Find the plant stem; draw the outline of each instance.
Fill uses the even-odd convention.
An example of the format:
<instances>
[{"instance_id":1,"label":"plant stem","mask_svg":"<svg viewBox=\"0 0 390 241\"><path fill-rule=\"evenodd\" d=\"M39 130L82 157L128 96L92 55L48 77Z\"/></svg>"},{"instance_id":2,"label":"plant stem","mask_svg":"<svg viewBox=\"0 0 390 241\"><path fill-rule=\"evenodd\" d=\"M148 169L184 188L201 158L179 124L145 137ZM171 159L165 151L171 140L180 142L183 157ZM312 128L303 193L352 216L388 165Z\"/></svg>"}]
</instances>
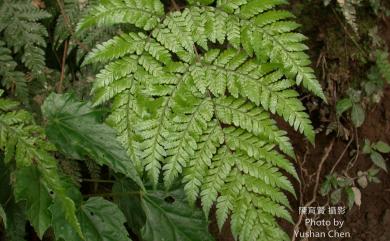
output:
<instances>
[{"instance_id":1,"label":"plant stem","mask_svg":"<svg viewBox=\"0 0 390 241\"><path fill-rule=\"evenodd\" d=\"M104 183L116 183L112 180L108 180L94 179L82 179L83 182L89 182Z\"/></svg>"},{"instance_id":2,"label":"plant stem","mask_svg":"<svg viewBox=\"0 0 390 241\"><path fill-rule=\"evenodd\" d=\"M104 196L108 197L119 196L137 195L141 195L144 193L141 191L135 191L133 192L124 192L102 193L85 194L82 196L87 197Z\"/></svg>"},{"instance_id":3,"label":"plant stem","mask_svg":"<svg viewBox=\"0 0 390 241\"><path fill-rule=\"evenodd\" d=\"M58 93L62 93L63 89L63 81L65 77L65 66L66 60L68 49L68 44L69 44L68 40L66 40L64 45L64 49L62 59L61 70L60 81L57 87L57 91Z\"/></svg>"}]
</instances>

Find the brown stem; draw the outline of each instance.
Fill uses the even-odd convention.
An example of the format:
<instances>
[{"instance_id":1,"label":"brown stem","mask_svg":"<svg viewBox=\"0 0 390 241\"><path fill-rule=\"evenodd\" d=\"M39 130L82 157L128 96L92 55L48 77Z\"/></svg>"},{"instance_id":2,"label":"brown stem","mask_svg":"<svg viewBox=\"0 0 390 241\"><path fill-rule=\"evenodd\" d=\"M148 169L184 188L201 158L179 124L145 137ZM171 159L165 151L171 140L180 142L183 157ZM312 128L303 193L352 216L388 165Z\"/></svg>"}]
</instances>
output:
<instances>
[{"instance_id":1,"label":"brown stem","mask_svg":"<svg viewBox=\"0 0 390 241\"><path fill-rule=\"evenodd\" d=\"M107 197L120 196L137 195L141 195L144 193L140 191L134 191L132 192L121 192L105 193L101 193L85 194L82 196L87 197L93 197L98 196Z\"/></svg>"},{"instance_id":2,"label":"brown stem","mask_svg":"<svg viewBox=\"0 0 390 241\"><path fill-rule=\"evenodd\" d=\"M74 35L74 31L68 15L66 14L62 0L57 0L57 3L60 9L61 15L63 16L65 25L68 30L69 34L73 36ZM89 51L89 48L84 44L82 42L75 38L73 38L76 44L86 51Z\"/></svg>"},{"instance_id":3,"label":"brown stem","mask_svg":"<svg viewBox=\"0 0 390 241\"><path fill-rule=\"evenodd\" d=\"M57 91L58 93L62 93L63 89L63 81L65 77L65 66L66 60L68 49L68 41L65 41L63 54L62 59L61 70L60 81L57 87Z\"/></svg>"},{"instance_id":4,"label":"brown stem","mask_svg":"<svg viewBox=\"0 0 390 241\"><path fill-rule=\"evenodd\" d=\"M108 180L94 179L82 179L83 182L89 182L104 183L114 183L116 182L112 180Z\"/></svg>"},{"instance_id":5,"label":"brown stem","mask_svg":"<svg viewBox=\"0 0 390 241\"><path fill-rule=\"evenodd\" d=\"M345 154L349 147L352 143L353 142L353 138L350 138L352 139L348 142L347 146L346 146L341 154L338 159L333 166L330 172L330 174L332 174L337 166L340 162Z\"/></svg>"}]
</instances>

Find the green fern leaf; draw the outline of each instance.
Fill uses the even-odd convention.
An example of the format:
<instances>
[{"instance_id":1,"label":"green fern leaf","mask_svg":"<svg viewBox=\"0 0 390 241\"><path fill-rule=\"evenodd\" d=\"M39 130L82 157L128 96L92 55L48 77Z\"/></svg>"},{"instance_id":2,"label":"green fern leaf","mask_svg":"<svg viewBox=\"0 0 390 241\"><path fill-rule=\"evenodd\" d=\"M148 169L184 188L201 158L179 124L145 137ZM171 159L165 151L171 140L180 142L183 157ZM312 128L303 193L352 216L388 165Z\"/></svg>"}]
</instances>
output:
<instances>
[{"instance_id":1,"label":"green fern leaf","mask_svg":"<svg viewBox=\"0 0 390 241\"><path fill-rule=\"evenodd\" d=\"M203 182L203 178L206 174L208 167L211 166L211 160L214 155L217 151L217 148L223 143L224 139L223 133L217 121L209 122L207 129L206 129L198 142L198 147L196 151L192 158L189 162L188 167L184 172L183 182L185 183L184 189L187 195L190 204L194 204L198 196L201 187Z\"/></svg>"},{"instance_id":2,"label":"green fern leaf","mask_svg":"<svg viewBox=\"0 0 390 241\"><path fill-rule=\"evenodd\" d=\"M24 74L21 72L16 70L17 64L13 59L11 50L6 47L4 42L0 40L0 76L2 79L2 84L8 89L12 89L13 86L15 86L15 95L22 100L26 100L28 96L27 81Z\"/></svg>"},{"instance_id":3,"label":"green fern leaf","mask_svg":"<svg viewBox=\"0 0 390 241\"><path fill-rule=\"evenodd\" d=\"M142 52L145 44L144 43L145 38L142 38L143 35L139 35L133 33L126 35L117 36L110 40L99 45L91 52L87 56L84 62L84 64L97 61L102 62L107 62L129 54Z\"/></svg>"},{"instance_id":4,"label":"green fern leaf","mask_svg":"<svg viewBox=\"0 0 390 241\"><path fill-rule=\"evenodd\" d=\"M276 122L271 119L268 113L261 108L256 106L249 102L244 99L226 98L221 98L216 100L216 115L218 119L222 122L226 124L233 125L240 127L259 136L259 135L268 138L269 142L273 142L279 145L279 147L282 151L291 156L294 157L293 149L289 139L286 135L286 131L282 131L276 126Z\"/></svg>"},{"instance_id":5,"label":"green fern leaf","mask_svg":"<svg viewBox=\"0 0 390 241\"><path fill-rule=\"evenodd\" d=\"M43 19L50 17L50 14L44 10L34 7L30 2L16 1L6 1L0 5L0 11L2 15L9 16L4 25L3 33L4 39L8 46L12 48L14 52L22 53L22 61L28 69L30 69L33 73L38 74L42 71L45 66L45 53L43 49L46 47L46 42L45 38L49 35L46 29L39 21Z\"/></svg>"},{"instance_id":6,"label":"green fern leaf","mask_svg":"<svg viewBox=\"0 0 390 241\"><path fill-rule=\"evenodd\" d=\"M156 105L163 107L156 112L155 116L140 123L136 123L135 132L139 135L145 137L140 144L140 149L142 153L141 157L144 161L143 160L145 170L148 174L155 187L158 182L160 170L162 166L161 163L164 159L167 154L164 148L164 140L167 133L168 125L167 116L169 109L169 99L165 98L161 98L156 101Z\"/></svg>"},{"instance_id":7,"label":"green fern leaf","mask_svg":"<svg viewBox=\"0 0 390 241\"><path fill-rule=\"evenodd\" d=\"M295 195L294 188L284 172L298 179L294 166L283 154L294 157L294 151L286 132L280 129L271 114L279 115L293 128L314 142L315 131L295 88L299 84L325 100L324 94L311 68L304 36L294 31L300 26L291 20L295 17L287 11L274 9L286 0L247 1L239 0L226 1L205 1L188 1L190 5L179 10L164 12L160 2L158 11L140 12L135 13L137 5L129 1L116 1L100 4L79 24L80 28L126 22L136 27L98 46L89 53L85 63L102 63L106 65L97 76L92 92L95 105L104 104L113 100L108 123L117 130L119 139L126 148L139 174L147 176L155 188L161 179L167 189L181 177L187 198L192 206L199 197L206 216L215 202L218 224L220 228L230 215L233 234L241 240L287 240L288 236L277 226L278 217L291 221L290 208L285 191ZM141 17L139 23L123 12L127 12ZM151 1L145 0L145 5L147 10ZM148 16L150 21L145 23L143 16Z\"/></svg>"}]
</instances>

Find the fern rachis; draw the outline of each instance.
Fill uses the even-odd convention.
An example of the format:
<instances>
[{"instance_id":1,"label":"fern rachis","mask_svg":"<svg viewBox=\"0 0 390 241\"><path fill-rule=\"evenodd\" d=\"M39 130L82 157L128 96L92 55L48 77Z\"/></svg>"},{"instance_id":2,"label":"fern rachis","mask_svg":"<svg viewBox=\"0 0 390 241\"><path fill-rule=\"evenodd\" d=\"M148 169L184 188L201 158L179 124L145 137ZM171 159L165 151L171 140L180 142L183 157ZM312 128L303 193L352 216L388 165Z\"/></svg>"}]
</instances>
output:
<instances>
[{"instance_id":1,"label":"fern rachis","mask_svg":"<svg viewBox=\"0 0 390 241\"><path fill-rule=\"evenodd\" d=\"M301 84L316 95L325 99L323 92L311 68L308 55L303 51L308 48L301 42L305 39L303 35L293 32L298 26L287 11L273 10L285 0L251 1L217 1L216 7L206 6L214 1L191 1L189 6L181 10L165 12L163 4L156 0L114 0L101 3L90 10L90 14L81 21L78 28L82 29L96 25L101 26L126 23L136 26L133 32L125 33L99 45L86 57L85 63L101 62L107 64L97 77L93 89L95 106L114 99L109 123L118 130L118 137L125 146L141 174L145 172L156 186L161 174L168 189L179 176L183 181L188 200L193 203L200 196L204 212L208 213L213 203L217 203L217 219L220 227L230 214L233 233L240 240L287 240L288 236L278 227L276 217L291 221L288 202L283 190L295 194L292 185L281 169L297 178L294 167L283 155L294 157L294 152L285 131L280 130L268 112L279 115L297 131L304 134L310 141L314 142L314 129L294 86Z\"/></svg>"}]
</instances>

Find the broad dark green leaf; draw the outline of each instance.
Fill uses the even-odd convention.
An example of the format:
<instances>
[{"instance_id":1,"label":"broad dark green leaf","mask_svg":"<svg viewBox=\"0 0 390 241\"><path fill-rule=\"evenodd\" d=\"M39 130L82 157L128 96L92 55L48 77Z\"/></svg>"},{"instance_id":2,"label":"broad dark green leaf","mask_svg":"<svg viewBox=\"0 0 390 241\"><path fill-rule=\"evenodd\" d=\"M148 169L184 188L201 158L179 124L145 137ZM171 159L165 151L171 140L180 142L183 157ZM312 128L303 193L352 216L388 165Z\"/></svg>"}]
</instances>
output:
<instances>
[{"instance_id":1,"label":"broad dark green leaf","mask_svg":"<svg viewBox=\"0 0 390 241\"><path fill-rule=\"evenodd\" d=\"M79 219L81 224L83 233L87 241L128 241L132 240L128 237L128 233L124 225L126 220L123 214L116 205L100 197L95 197L90 199L80 207Z\"/></svg>"},{"instance_id":2,"label":"broad dark green leaf","mask_svg":"<svg viewBox=\"0 0 390 241\"><path fill-rule=\"evenodd\" d=\"M51 215L48 209L52 202L52 200L48 193L47 188L42 179L42 177L38 169L33 166L29 166L21 169L16 172L15 178L16 180L14 189L15 197L16 201L26 201L26 212L28 219L34 228L40 238L41 238L50 225L51 223Z\"/></svg>"},{"instance_id":3,"label":"broad dark green leaf","mask_svg":"<svg viewBox=\"0 0 390 241\"><path fill-rule=\"evenodd\" d=\"M56 239L58 240L73 241L82 241L79 234L77 232L67 219L65 218L67 214L63 207L63 205L60 199L55 198L53 205L49 209L52 214L52 225ZM81 205L82 197L80 192L77 187L73 184L71 180L63 179L63 185L64 189L67 196L72 199L77 206ZM81 223L80 228L81 230Z\"/></svg>"},{"instance_id":4,"label":"broad dark green leaf","mask_svg":"<svg viewBox=\"0 0 390 241\"><path fill-rule=\"evenodd\" d=\"M64 153L76 159L83 159L86 155L92 158L101 165L105 164L115 171L123 174L134 180L138 185L143 186L142 182L137 173L132 162L127 155L125 150L116 138L115 130L103 123L99 122L100 113L89 103L77 101L71 94L65 94L61 95L52 93L46 100L42 107L42 111L48 122L46 129L47 135L52 142Z\"/></svg>"},{"instance_id":5,"label":"broad dark green leaf","mask_svg":"<svg viewBox=\"0 0 390 241\"><path fill-rule=\"evenodd\" d=\"M27 219L28 219L41 239L48 227L52 225L52 215L49 210L49 208L53 203L53 196L58 205L58 209L64 214L63 219L70 223L74 233L82 237L80 226L75 213L75 205L73 201L66 192L65 184L58 174L54 166L50 162L46 162L47 159L42 158L39 167L34 166L24 167L16 172L15 179L14 193L16 201L25 201Z\"/></svg>"},{"instance_id":6,"label":"broad dark green leaf","mask_svg":"<svg viewBox=\"0 0 390 241\"><path fill-rule=\"evenodd\" d=\"M6 227L6 232L5 236L7 241L24 241L25 227L26 220L25 211L25 207L20 205L25 203L20 203L16 204L13 195L13 191L11 188L10 178L11 170L10 166L5 165L3 161L0 161L0 203L2 204L7 217L4 223Z\"/></svg>"},{"instance_id":7,"label":"broad dark green leaf","mask_svg":"<svg viewBox=\"0 0 390 241\"><path fill-rule=\"evenodd\" d=\"M62 205L57 201L59 200L55 200L53 205L49 208L52 214L52 220L53 224L52 225L56 240L71 241L83 241L67 220L65 218L65 212L62 208Z\"/></svg>"},{"instance_id":8,"label":"broad dark green leaf","mask_svg":"<svg viewBox=\"0 0 390 241\"><path fill-rule=\"evenodd\" d=\"M5 208L6 205L5 204L10 198L13 194L10 183L10 177L11 169L6 165L4 163L1 159L0 161L0 185L1 189L0 194L0 204L1 202L4 206L5 209L6 207Z\"/></svg>"},{"instance_id":9,"label":"broad dark green leaf","mask_svg":"<svg viewBox=\"0 0 390 241\"><path fill-rule=\"evenodd\" d=\"M40 172L42 181L50 192L52 197L53 198L57 199L65 213L65 219L72 224L72 226L78 234L82 237L80 226L75 213L76 211L75 205L72 199L67 195L64 183L59 172L58 173L57 161L48 153L44 151L40 150L36 150L35 152L37 160L40 160L37 163L37 168Z\"/></svg>"},{"instance_id":10,"label":"broad dark green leaf","mask_svg":"<svg viewBox=\"0 0 390 241\"><path fill-rule=\"evenodd\" d=\"M129 179L122 178L122 179L116 181L112 188L112 192L118 194L114 196L114 202L117 204L124 214L127 220L128 225L132 230L136 234L140 235L140 229L144 226L146 219L144 212L142 211L141 198L139 187L135 183Z\"/></svg>"},{"instance_id":11,"label":"broad dark green leaf","mask_svg":"<svg viewBox=\"0 0 390 241\"><path fill-rule=\"evenodd\" d=\"M82 232L84 237L84 241L132 241L128 236L128 233L124 225L126 220L123 214L116 205L100 197L94 197L79 206L77 215L79 219ZM53 202L55 203L49 208L53 215L53 228L57 240L72 241L83 241L73 230L71 226L64 218L64 213L57 202Z\"/></svg>"},{"instance_id":12,"label":"broad dark green leaf","mask_svg":"<svg viewBox=\"0 0 390 241\"><path fill-rule=\"evenodd\" d=\"M25 241L25 232L26 216L24 211L24 207L20 204L16 204L13 199L12 199L5 208L6 210L7 215L7 219L6 240L9 241Z\"/></svg>"},{"instance_id":13,"label":"broad dark green leaf","mask_svg":"<svg viewBox=\"0 0 390 241\"><path fill-rule=\"evenodd\" d=\"M119 206L124 213L130 226L135 230L135 234L140 232L135 229L140 229L143 241L210 241L214 240L208 231L208 224L202 211L189 206L182 187L178 187L171 191L153 190L141 191L131 180L121 179L113 185L113 191L116 195L114 200Z\"/></svg>"},{"instance_id":14,"label":"broad dark green leaf","mask_svg":"<svg viewBox=\"0 0 390 241\"><path fill-rule=\"evenodd\" d=\"M208 231L208 224L202 211L190 207L186 201L184 193L182 189L177 189L169 193L162 191L151 191L143 195L142 206L146 216L146 222L144 227L142 230L142 238L146 241L209 241L214 240Z\"/></svg>"}]
</instances>

